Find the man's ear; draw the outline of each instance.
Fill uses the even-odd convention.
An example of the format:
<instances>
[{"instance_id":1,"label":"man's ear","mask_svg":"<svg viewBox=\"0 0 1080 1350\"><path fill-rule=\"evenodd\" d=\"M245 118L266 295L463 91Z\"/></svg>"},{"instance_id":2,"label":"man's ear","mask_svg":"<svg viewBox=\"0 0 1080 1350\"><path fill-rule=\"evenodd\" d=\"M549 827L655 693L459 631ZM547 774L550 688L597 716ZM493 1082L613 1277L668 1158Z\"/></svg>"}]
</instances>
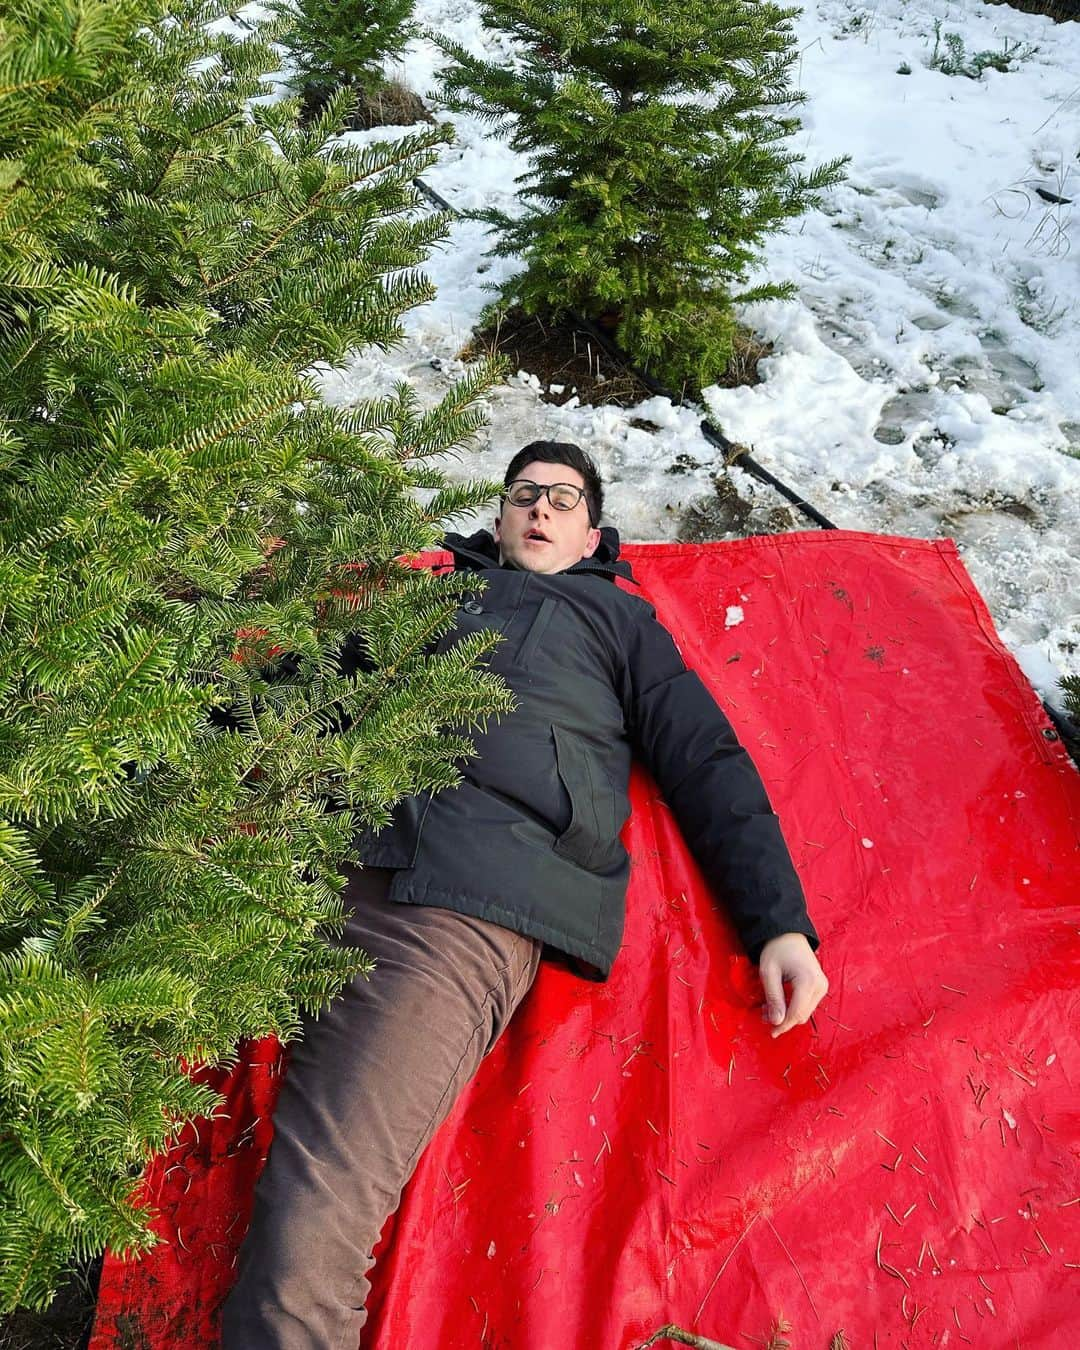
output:
<instances>
[{"instance_id":1,"label":"man's ear","mask_svg":"<svg viewBox=\"0 0 1080 1350\"><path fill-rule=\"evenodd\" d=\"M590 528L586 538L586 545L582 557L587 558L593 556L601 540L601 531L597 528Z\"/></svg>"},{"instance_id":2,"label":"man's ear","mask_svg":"<svg viewBox=\"0 0 1080 1350\"><path fill-rule=\"evenodd\" d=\"M494 520L493 535L494 540L497 544L501 542L500 530L501 524L501 516L496 516Z\"/></svg>"}]
</instances>

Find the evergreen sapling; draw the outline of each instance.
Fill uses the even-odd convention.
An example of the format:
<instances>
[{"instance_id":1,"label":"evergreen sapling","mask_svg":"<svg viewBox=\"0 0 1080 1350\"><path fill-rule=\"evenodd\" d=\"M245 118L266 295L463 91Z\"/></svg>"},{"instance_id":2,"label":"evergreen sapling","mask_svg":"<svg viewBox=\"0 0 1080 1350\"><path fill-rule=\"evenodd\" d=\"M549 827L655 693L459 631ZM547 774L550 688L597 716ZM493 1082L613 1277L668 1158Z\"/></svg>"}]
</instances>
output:
<instances>
[{"instance_id":1,"label":"evergreen sapling","mask_svg":"<svg viewBox=\"0 0 1080 1350\"><path fill-rule=\"evenodd\" d=\"M361 98L375 96L388 85L382 63L399 55L420 30L413 18L414 0L279 0L271 7L281 24L277 42L288 54L293 72L292 83L315 107L338 88L348 88Z\"/></svg>"},{"instance_id":2,"label":"evergreen sapling","mask_svg":"<svg viewBox=\"0 0 1080 1350\"><path fill-rule=\"evenodd\" d=\"M805 98L789 85L797 55L791 10L755 0L506 0L484 0L480 10L485 24L514 38L519 60L501 65L478 58L456 42L439 42L451 61L441 83L448 107L477 114L531 158L531 169L518 179L525 209L517 218L497 210L478 212L496 231L495 254L520 256L525 268L503 286L500 304L555 317L571 308L606 327L635 362L671 385L700 388L721 376L733 353L736 302L791 296L791 283L766 281L741 290L760 257L763 239L815 205L820 193L842 177L842 159L803 173L792 140L800 125L792 109Z\"/></svg>"}]
</instances>

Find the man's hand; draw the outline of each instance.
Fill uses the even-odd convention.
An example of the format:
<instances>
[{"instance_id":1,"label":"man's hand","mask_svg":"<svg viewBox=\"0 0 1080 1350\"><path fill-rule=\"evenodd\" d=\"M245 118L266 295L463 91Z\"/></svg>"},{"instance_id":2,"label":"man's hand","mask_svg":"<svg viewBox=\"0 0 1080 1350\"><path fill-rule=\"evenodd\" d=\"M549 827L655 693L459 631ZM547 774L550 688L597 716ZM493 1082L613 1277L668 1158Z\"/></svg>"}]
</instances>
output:
<instances>
[{"instance_id":1,"label":"man's hand","mask_svg":"<svg viewBox=\"0 0 1080 1350\"><path fill-rule=\"evenodd\" d=\"M806 937L800 933L786 933L769 940L762 949L759 961L759 971L766 997L763 1018L773 1026L771 1036L775 1039L797 1025L806 1023L828 989L828 982ZM785 1001L784 982L791 983L790 1003Z\"/></svg>"}]
</instances>

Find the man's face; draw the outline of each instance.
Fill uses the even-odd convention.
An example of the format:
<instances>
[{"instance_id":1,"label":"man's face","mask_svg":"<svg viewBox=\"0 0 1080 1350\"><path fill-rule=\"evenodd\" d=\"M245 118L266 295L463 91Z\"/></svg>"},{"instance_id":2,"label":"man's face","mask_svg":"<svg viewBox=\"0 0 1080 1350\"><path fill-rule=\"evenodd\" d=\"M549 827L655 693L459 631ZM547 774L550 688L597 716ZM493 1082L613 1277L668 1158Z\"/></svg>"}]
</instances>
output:
<instances>
[{"instance_id":1,"label":"man's face","mask_svg":"<svg viewBox=\"0 0 1080 1350\"><path fill-rule=\"evenodd\" d=\"M546 494L541 494L530 507L515 506L504 498L501 516L495 520L494 538L500 549L500 562L510 562L523 569L548 574L560 572L594 553L600 541L600 531L590 525L587 501L583 497L572 510L555 510ZM578 471L569 466L536 461L525 466L516 476L542 485L567 482L583 489L585 480Z\"/></svg>"}]
</instances>

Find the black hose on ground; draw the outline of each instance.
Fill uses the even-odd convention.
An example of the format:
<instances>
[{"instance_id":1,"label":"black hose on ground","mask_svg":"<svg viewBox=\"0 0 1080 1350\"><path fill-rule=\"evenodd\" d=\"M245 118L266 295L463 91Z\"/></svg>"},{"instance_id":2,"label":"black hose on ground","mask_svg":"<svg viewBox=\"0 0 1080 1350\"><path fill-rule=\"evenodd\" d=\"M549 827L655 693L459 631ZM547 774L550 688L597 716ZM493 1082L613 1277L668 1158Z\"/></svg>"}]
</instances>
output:
<instances>
[{"instance_id":1,"label":"black hose on ground","mask_svg":"<svg viewBox=\"0 0 1080 1350\"><path fill-rule=\"evenodd\" d=\"M1047 716L1053 724L1053 729L1044 729L1043 734L1046 739L1058 739L1080 769L1080 726L1066 713L1054 707L1046 699L1040 699Z\"/></svg>"}]
</instances>

